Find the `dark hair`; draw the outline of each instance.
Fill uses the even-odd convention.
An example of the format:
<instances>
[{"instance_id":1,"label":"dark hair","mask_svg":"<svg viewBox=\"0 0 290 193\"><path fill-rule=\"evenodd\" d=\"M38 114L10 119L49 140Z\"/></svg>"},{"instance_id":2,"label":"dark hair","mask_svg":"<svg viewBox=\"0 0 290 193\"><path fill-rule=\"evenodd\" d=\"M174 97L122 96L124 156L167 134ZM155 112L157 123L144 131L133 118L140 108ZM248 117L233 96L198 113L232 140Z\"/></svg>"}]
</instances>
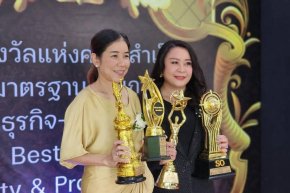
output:
<instances>
[{"instance_id":1,"label":"dark hair","mask_svg":"<svg viewBox=\"0 0 290 193\"><path fill-rule=\"evenodd\" d=\"M165 63L165 58L168 53L171 49L175 47L179 47L183 48L187 50L190 56L192 64L192 76L190 80L186 86L185 92L185 96L193 98L189 104L194 105L198 104L200 99L202 95L206 90L206 83L204 75L202 70L198 62L197 56L196 55L192 47L187 43L183 41L179 40L170 40L166 42L165 42L160 49L157 55L156 61L152 71L151 76L154 80L159 89L160 89L164 82L164 78L159 76L163 73L165 66L164 61Z\"/></svg>"},{"instance_id":2,"label":"dark hair","mask_svg":"<svg viewBox=\"0 0 290 193\"><path fill-rule=\"evenodd\" d=\"M124 40L128 47L129 50L130 48L130 43L128 37L123 33L110 29L104 29L95 34L91 40L91 52L96 54L99 57L101 57L103 53L106 49L109 46L114 42L120 39ZM92 64L87 74L87 80L89 84L90 84L97 80L98 76L98 72L97 68L93 65Z\"/></svg>"}]
</instances>

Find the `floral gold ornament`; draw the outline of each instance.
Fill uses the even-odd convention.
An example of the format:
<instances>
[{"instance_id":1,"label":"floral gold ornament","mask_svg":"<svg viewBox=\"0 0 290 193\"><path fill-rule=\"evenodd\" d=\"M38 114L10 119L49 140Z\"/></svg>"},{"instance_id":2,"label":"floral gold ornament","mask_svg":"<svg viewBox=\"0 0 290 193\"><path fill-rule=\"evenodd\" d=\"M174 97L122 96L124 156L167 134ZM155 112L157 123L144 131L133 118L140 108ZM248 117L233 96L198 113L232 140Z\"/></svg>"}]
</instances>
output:
<instances>
[{"instance_id":1,"label":"floral gold ornament","mask_svg":"<svg viewBox=\"0 0 290 193\"><path fill-rule=\"evenodd\" d=\"M139 16L139 12L138 8L141 4L143 7L147 7L156 11L159 9L167 9L170 5L172 0L160 0L156 1L140 0L121 0L121 6L124 8L128 8L129 13L133 18L137 18Z\"/></svg>"},{"instance_id":2,"label":"floral gold ornament","mask_svg":"<svg viewBox=\"0 0 290 193\"><path fill-rule=\"evenodd\" d=\"M131 154L129 158L129 163L119 163L117 170L117 177L116 184L129 184L143 182L146 178L143 176L145 168L141 162L141 155L135 151L133 140L132 127L131 119L124 111L123 105L121 100L122 96L121 97L121 92L123 84L121 79L119 83L113 82L112 86L113 88L113 93L116 99L116 104L117 114L114 120L114 125L118 135L118 139L123 141L123 145L129 147ZM125 155L123 158L127 158Z\"/></svg>"},{"instance_id":3,"label":"floral gold ornament","mask_svg":"<svg viewBox=\"0 0 290 193\"><path fill-rule=\"evenodd\" d=\"M170 128L171 134L169 140L174 143L175 146L177 146L178 140L178 134L181 127L184 123L186 121L186 117L184 111L184 110L187 105L187 101L191 99L188 97L184 97L183 90L179 90L181 91L174 91L171 95L170 99L172 106L171 110L168 116L168 120L170 124ZM179 184L178 171L176 171L176 168L174 164L173 160L170 160L166 163L165 163L158 178L156 182L156 186L161 188L174 190L175 189L179 189ZM175 116L173 121L172 118L174 112L179 112L181 116Z\"/></svg>"},{"instance_id":4,"label":"floral gold ornament","mask_svg":"<svg viewBox=\"0 0 290 193\"><path fill-rule=\"evenodd\" d=\"M21 12L25 10L27 7L28 3L31 3L35 1L36 0L15 0L14 7L14 8L17 12ZM1 6L1 2L0 0L0 4Z\"/></svg>"},{"instance_id":5,"label":"floral gold ornament","mask_svg":"<svg viewBox=\"0 0 290 193\"><path fill-rule=\"evenodd\" d=\"M220 128L222 120L222 102L218 94L210 90L203 95L200 101L200 111L202 122L203 127L205 132L205 137L203 150L199 156L196 162L196 169L194 175L202 178L213 179L224 177L229 177L235 175L231 168L229 159L226 153L221 151L219 146L216 141L217 137L220 133Z\"/></svg>"},{"instance_id":6,"label":"floral gold ornament","mask_svg":"<svg viewBox=\"0 0 290 193\"><path fill-rule=\"evenodd\" d=\"M141 92L142 90L142 104L144 117L146 121L147 125L144 141L143 154L143 160L150 161L157 161L161 160L170 159L167 155L166 148L166 138L165 133L161 126L164 116L164 105L162 97L160 92L156 85L153 81L149 76L147 69L144 76L138 76L141 81L142 85Z\"/></svg>"},{"instance_id":7,"label":"floral gold ornament","mask_svg":"<svg viewBox=\"0 0 290 193\"><path fill-rule=\"evenodd\" d=\"M57 1L62 3L65 2L75 2L80 5L85 4L83 3L88 3L93 4L100 5L104 3L104 0L57 0Z\"/></svg>"}]
</instances>

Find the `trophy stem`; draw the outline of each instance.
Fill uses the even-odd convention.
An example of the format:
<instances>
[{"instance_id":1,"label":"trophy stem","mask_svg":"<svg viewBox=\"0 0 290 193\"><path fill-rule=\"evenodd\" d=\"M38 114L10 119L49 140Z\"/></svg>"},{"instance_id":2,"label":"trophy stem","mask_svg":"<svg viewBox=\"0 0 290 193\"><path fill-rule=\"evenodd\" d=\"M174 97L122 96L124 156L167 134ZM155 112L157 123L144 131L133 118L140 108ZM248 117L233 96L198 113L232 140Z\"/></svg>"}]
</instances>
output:
<instances>
[{"instance_id":1,"label":"trophy stem","mask_svg":"<svg viewBox=\"0 0 290 193\"><path fill-rule=\"evenodd\" d=\"M172 105L172 108L168 116L168 120L170 124L170 129L171 133L170 137L170 141L174 143L175 146L177 146L178 140L178 134L181 127L184 123L186 121L186 117L184 111L185 108L187 104L187 101L191 98L185 97L184 96L182 89L181 91L177 91L173 92L171 96L173 100L171 101ZM179 181L178 174L175 167L173 160L169 160L163 167L155 185L158 187L166 189L179 189ZM172 121L173 112L180 112L181 114L181 119L177 116L174 117L174 121Z\"/></svg>"}]
</instances>

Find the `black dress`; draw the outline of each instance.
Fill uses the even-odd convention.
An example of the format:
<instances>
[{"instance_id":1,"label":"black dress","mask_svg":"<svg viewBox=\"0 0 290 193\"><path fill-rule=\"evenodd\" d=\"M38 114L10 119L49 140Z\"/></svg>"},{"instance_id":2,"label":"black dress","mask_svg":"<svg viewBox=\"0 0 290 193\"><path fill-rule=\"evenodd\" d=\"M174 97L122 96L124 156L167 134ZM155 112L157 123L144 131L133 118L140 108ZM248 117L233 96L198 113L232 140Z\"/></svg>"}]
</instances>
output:
<instances>
[{"instance_id":1,"label":"black dress","mask_svg":"<svg viewBox=\"0 0 290 193\"><path fill-rule=\"evenodd\" d=\"M170 190L159 188L155 186L153 193L166 193L170 192L175 193L214 193L213 182L206 179L200 179L192 176L195 168L195 162L202 148L203 141L204 137L204 133L201 122L201 119L198 115L198 107L187 106L184 111L187 119L181 128L178 134L177 154L176 158L174 162L176 169L178 173L179 181L179 190ZM164 129L167 136L170 137L170 127L168 119L168 115L171 110L171 105L168 101L164 101L165 111L162 127ZM159 161L152 161L147 163L153 175L156 183L156 181L161 171L162 167L159 163ZM178 114L173 114L172 119L176 115L181 116Z\"/></svg>"}]
</instances>

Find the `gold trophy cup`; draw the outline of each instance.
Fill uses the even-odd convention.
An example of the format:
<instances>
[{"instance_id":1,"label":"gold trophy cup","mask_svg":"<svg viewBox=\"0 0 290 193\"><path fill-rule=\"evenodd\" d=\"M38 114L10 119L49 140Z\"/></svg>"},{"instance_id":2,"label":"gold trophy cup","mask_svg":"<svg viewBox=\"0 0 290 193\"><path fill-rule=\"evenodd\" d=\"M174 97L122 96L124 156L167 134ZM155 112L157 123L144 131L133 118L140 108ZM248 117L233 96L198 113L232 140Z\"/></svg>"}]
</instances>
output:
<instances>
[{"instance_id":1,"label":"gold trophy cup","mask_svg":"<svg viewBox=\"0 0 290 193\"><path fill-rule=\"evenodd\" d=\"M143 175L144 171L144 167L142 163L141 162L141 155L136 152L135 149L133 142L132 133L132 124L131 119L124 111L123 105L121 99L121 91L123 86L122 84L122 80L120 80L120 83L117 83L113 82L113 92L116 99L116 102L117 114L114 120L115 131L116 130L118 134L118 139L123 141L123 145L124 145L130 148L131 155L129 159L129 163L120 163L118 164L117 173L117 178L116 183L119 184L129 184L141 182L145 180L146 179ZM124 156L123 158L128 158L128 157Z\"/></svg>"},{"instance_id":2,"label":"gold trophy cup","mask_svg":"<svg viewBox=\"0 0 290 193\"><path fill-rule=\"evenodd\" d=\"M191 98L185 97L184 96L183 91L181 90L182 91L177 91L173 92L170 98L172 106L172 108L168 116L168 120L170 124L170 129L171 133L170 138L169 140L175 144L175 146L177 145L178 141L178 134L181 127L184 123L186 121L186 117L184 111L185 108L189 99ZM155 185L158 187L166 189L179 189L179 181L178 174L175 167L173 160L169 160L163 167ZM179 117L177 116L174 117L174 123L172 120L172 116L174 112L178 112L178 110L181 114L182 119L179 123Z\"/></svg>"},{"instance_id":3,"label":"gold trophy cup","mask_svg":"<svg viewBox=\"0 0 290 193\"><path fill-rule=\"evenodd\" d=\"M146 69L145 76L138 76L142 83L142 89L141 87L142 95L142 104L144 117L147 123L147 126L144 141L143 151L143 155L142 160L151 161L157 161L161 160L170 159L170 157L166 155L166 136L164 131L161 126L164 116L164 105L162 97L159 90L156 85L153 81L149 76L148 72Z\"/></svg>"},{"instance_id":4,"label":"gold trophy cup","mask_svg":"<svg viewBox=\"0 0 290 193\"><path fill-rule=\"evenodd\" d=\"M227 177L235 175L232 171L227 153L221 152L219 146L216 141L217 137L220 133L220 129L222 118L222 110L221 108L222 104L221 99L217 93L210 90L203 95L200 101L202 123L205 133L204 148L196 162L196 169L193 176L210 179L214 179L222 177Z\"/></svg>"}]
</instances>

